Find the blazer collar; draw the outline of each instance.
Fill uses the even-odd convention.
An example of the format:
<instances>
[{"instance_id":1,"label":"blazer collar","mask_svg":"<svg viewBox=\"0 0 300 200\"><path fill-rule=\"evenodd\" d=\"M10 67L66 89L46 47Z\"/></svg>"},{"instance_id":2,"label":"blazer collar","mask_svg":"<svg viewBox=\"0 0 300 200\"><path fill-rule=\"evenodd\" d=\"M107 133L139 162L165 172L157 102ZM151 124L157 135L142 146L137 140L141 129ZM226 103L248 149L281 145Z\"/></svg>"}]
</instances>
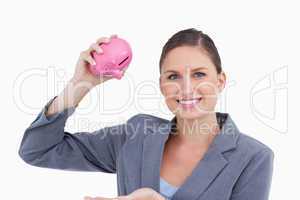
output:
<instances>
[{"instance_id":1,"label":"blazer collar","mask_svg":"<svg viewBox=\"0 0 300 200\"><path fill-rule=\"evenodd\" d=\"M187 199L192 200L197 199L214 179L226 166L228 162L222 153L236 148L236 145L239 134L239 130L228 113L215 112L221 130L215 137L209 148L199 163L197 164L192 173L180 187L174 195L172 199L177 200ZM176 129L176 117L173 117L170 121L163 119L156 124L154 129L151 129L151 134L147 134L143 143L143 153L141 175L141 187L149 187L159 192L159 183L161 163L165 144L170 134L173 134L172 130Z\"/></svg>"}]
</instances>

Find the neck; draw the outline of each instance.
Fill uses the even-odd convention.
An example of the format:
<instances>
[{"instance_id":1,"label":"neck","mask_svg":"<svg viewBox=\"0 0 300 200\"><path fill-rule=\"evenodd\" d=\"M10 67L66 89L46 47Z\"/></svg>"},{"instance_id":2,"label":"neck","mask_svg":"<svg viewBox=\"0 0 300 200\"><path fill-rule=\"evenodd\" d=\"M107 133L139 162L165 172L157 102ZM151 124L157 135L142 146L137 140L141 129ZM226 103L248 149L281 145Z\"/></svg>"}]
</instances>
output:
<instances>
[{"instance_id":1,"label":"neck","mask_svg":"<svg viewBox=\"0 0 300 200\"><path fill-rule=\"evenodd\" d=\"M195 146L195 144L198 148L200 146L204 148L208 148L208 147L213 140L217 133L219 133L219 126L217 120L216 114L215 112L204 115L203 117L192 119L186 119L178 117L176 117L177 121L176 125L177 129L176 135L175 137L178 142L185 145L191 146Z\"/></svg>"}]
</instances>

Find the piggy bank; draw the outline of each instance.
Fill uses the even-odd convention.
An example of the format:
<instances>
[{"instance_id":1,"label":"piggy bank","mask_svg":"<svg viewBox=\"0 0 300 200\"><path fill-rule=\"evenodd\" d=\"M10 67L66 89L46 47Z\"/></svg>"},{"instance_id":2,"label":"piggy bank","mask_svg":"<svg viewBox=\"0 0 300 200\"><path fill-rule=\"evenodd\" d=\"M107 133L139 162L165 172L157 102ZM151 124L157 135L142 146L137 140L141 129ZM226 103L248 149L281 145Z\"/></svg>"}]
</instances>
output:
<instances>
[{"instance_id":1,"label":"piggy bank","mask_svg":"<svg viewBox=\"0 0 300 200\"><path fill-rule=\"evenodd\" d=\"M95 65L90 65L90 70L94 75L99 76L97 75L111 76L115 78L120 79L122 78L123 74L121 70L128 67L132 59L132 51L130 46L128 42L123 39L119 38L116 36L111 38L109 43L104 43L100 44L101 49L102 47L103 52L102 54L98 54L94 51L92 52L92 56L94 59L96 63Z\"/></svg>"}]
</instances>

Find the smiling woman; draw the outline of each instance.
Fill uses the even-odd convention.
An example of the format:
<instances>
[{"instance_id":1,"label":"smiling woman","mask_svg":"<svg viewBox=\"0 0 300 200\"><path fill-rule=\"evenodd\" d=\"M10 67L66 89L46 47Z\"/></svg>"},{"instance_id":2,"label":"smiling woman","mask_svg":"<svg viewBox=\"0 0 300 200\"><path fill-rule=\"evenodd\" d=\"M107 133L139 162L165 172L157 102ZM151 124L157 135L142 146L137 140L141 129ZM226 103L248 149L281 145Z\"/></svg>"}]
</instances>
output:
<instances>
[{"instance_id":1,"label":"smiling woman","mask_svg":"<svg viewBox=\"0 0 300 200\"><path fill-rule=\"evenodd\" d=\"M36 166L66 170L95 171L117 174L118 191L119 199L146 200L168 199L177 200L243 200L247 199L264 200L268 199L273 169L273 163L274 153L267 145L241 132L229 113L216 112L215 108L219 95L224 89L226 82L226 76L221 66L221 61L216 47L211 38L202 32L195 29L187 29L178 32L169 39L163 48L160 60L160 89L165 99L166 104L174 116L170 121L153 115L140 113L132 117L125 123L100 129L92 133L84 132L71 133L64 131L66 120L75 110L81 100L90 89L82 86L95 86L110 79L106 77L96 78L85 70L85 61L93 63L92 58L88 56L92 50L101 51L93 44L91 49L81 54L74 76L63 92L49 101L35 119L26 130L18 153L26 163ZM112 199L98 197L94 199Z\"/></svg>"},{"instance_id":2,"label":"smiling woman","mask_svg":"<svg viewBox=\"0 0 300 200\"><path fill-rule=\"evenodd\" d=\"M215 108L219 95L225 87L226 81L226 75L222 69L220 57L216 47L212 39L201 31L194 29L187 29L178 32L169 39L163 48L160 60L160 85L161 91L165 98L168 108L176 115L173 119L175 123L175 133L169 137L165 144L164 154L161 163L161 168L160 175L171 184L169 188L162 187L163 193L176 186L180 189L171 195L176 199L191 199L186 196L180 194L188 184L191 186L190 190L202 190L201 185L212 184L206 190L211 192L205 192L200 199L267 199L271 180L273 152L265 145L247 136L247 143L243 144L245 139L243 134L234 133L235 136L229 140L235 148L231 155L227 152L229 156L223 158L230 163L225 169L220 169L215 171L222 174L207 178L208 175L204 173L205 169L209 173L213 173L213 168L224 168L217 165L218 159L213 160L209 162L205 160L211 155L211 151L218 140L220 150L226 146L225 140L226 136L219 135L230 130L225 130L221 117L225 121L225 125L233 124L228 113L216 113ZM236 170L242 167L233 164L235 159L240 159L236 152L242 151L243 148L247 149L252 145L258 150L261 148L266 149L265 156L257 159L264 159L264 163L262 167L262 171L250 171L254 174L256 173L261 175L266 178L259 180L253 177L246 180L253 183L252 188L243 185L241 192L239 184L247 181L242 178L238 179L244 172L237 173L229 170L231 168ZM213 191L220 191L224 190L219 183L225 184L230 186L227 192L223 191L225 196L216 195ZM222 179L224 173L234 177L236 174L236 179L232 180ZM204 180L195 180L195 176L202 177ZM257 162L253 165L261 165L262 163ZM200 187L197 187L195 183L199 183ZM254 144L261 144L261 147ZM247 163L243 167L246 169ZM213 178L219 177L213 181ZM196 191L195 194L200 195Z\"/></svg>"}]
</instances>

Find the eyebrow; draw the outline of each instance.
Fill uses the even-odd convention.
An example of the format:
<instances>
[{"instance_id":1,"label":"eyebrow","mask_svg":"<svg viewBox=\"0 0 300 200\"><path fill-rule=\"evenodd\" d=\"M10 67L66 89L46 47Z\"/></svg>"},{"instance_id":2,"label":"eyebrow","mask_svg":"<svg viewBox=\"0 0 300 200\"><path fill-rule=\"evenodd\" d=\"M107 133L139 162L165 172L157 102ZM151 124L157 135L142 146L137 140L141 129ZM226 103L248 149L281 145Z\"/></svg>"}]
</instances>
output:
<instances>
[{"instance_id":1,"label":"eyebrow","mask_svg":"<svg viewBox=\"0 0 300 200\"><path fill-rule=\"evenodd\" d=\"M208 69L205 67L197 67L199 68L195 68L191 70L192 72L195 71L202 69ZM166 73L173 72L177 73L177 71L175 70L168 70L163 73Z\"/></svg>"}]
</instances>

